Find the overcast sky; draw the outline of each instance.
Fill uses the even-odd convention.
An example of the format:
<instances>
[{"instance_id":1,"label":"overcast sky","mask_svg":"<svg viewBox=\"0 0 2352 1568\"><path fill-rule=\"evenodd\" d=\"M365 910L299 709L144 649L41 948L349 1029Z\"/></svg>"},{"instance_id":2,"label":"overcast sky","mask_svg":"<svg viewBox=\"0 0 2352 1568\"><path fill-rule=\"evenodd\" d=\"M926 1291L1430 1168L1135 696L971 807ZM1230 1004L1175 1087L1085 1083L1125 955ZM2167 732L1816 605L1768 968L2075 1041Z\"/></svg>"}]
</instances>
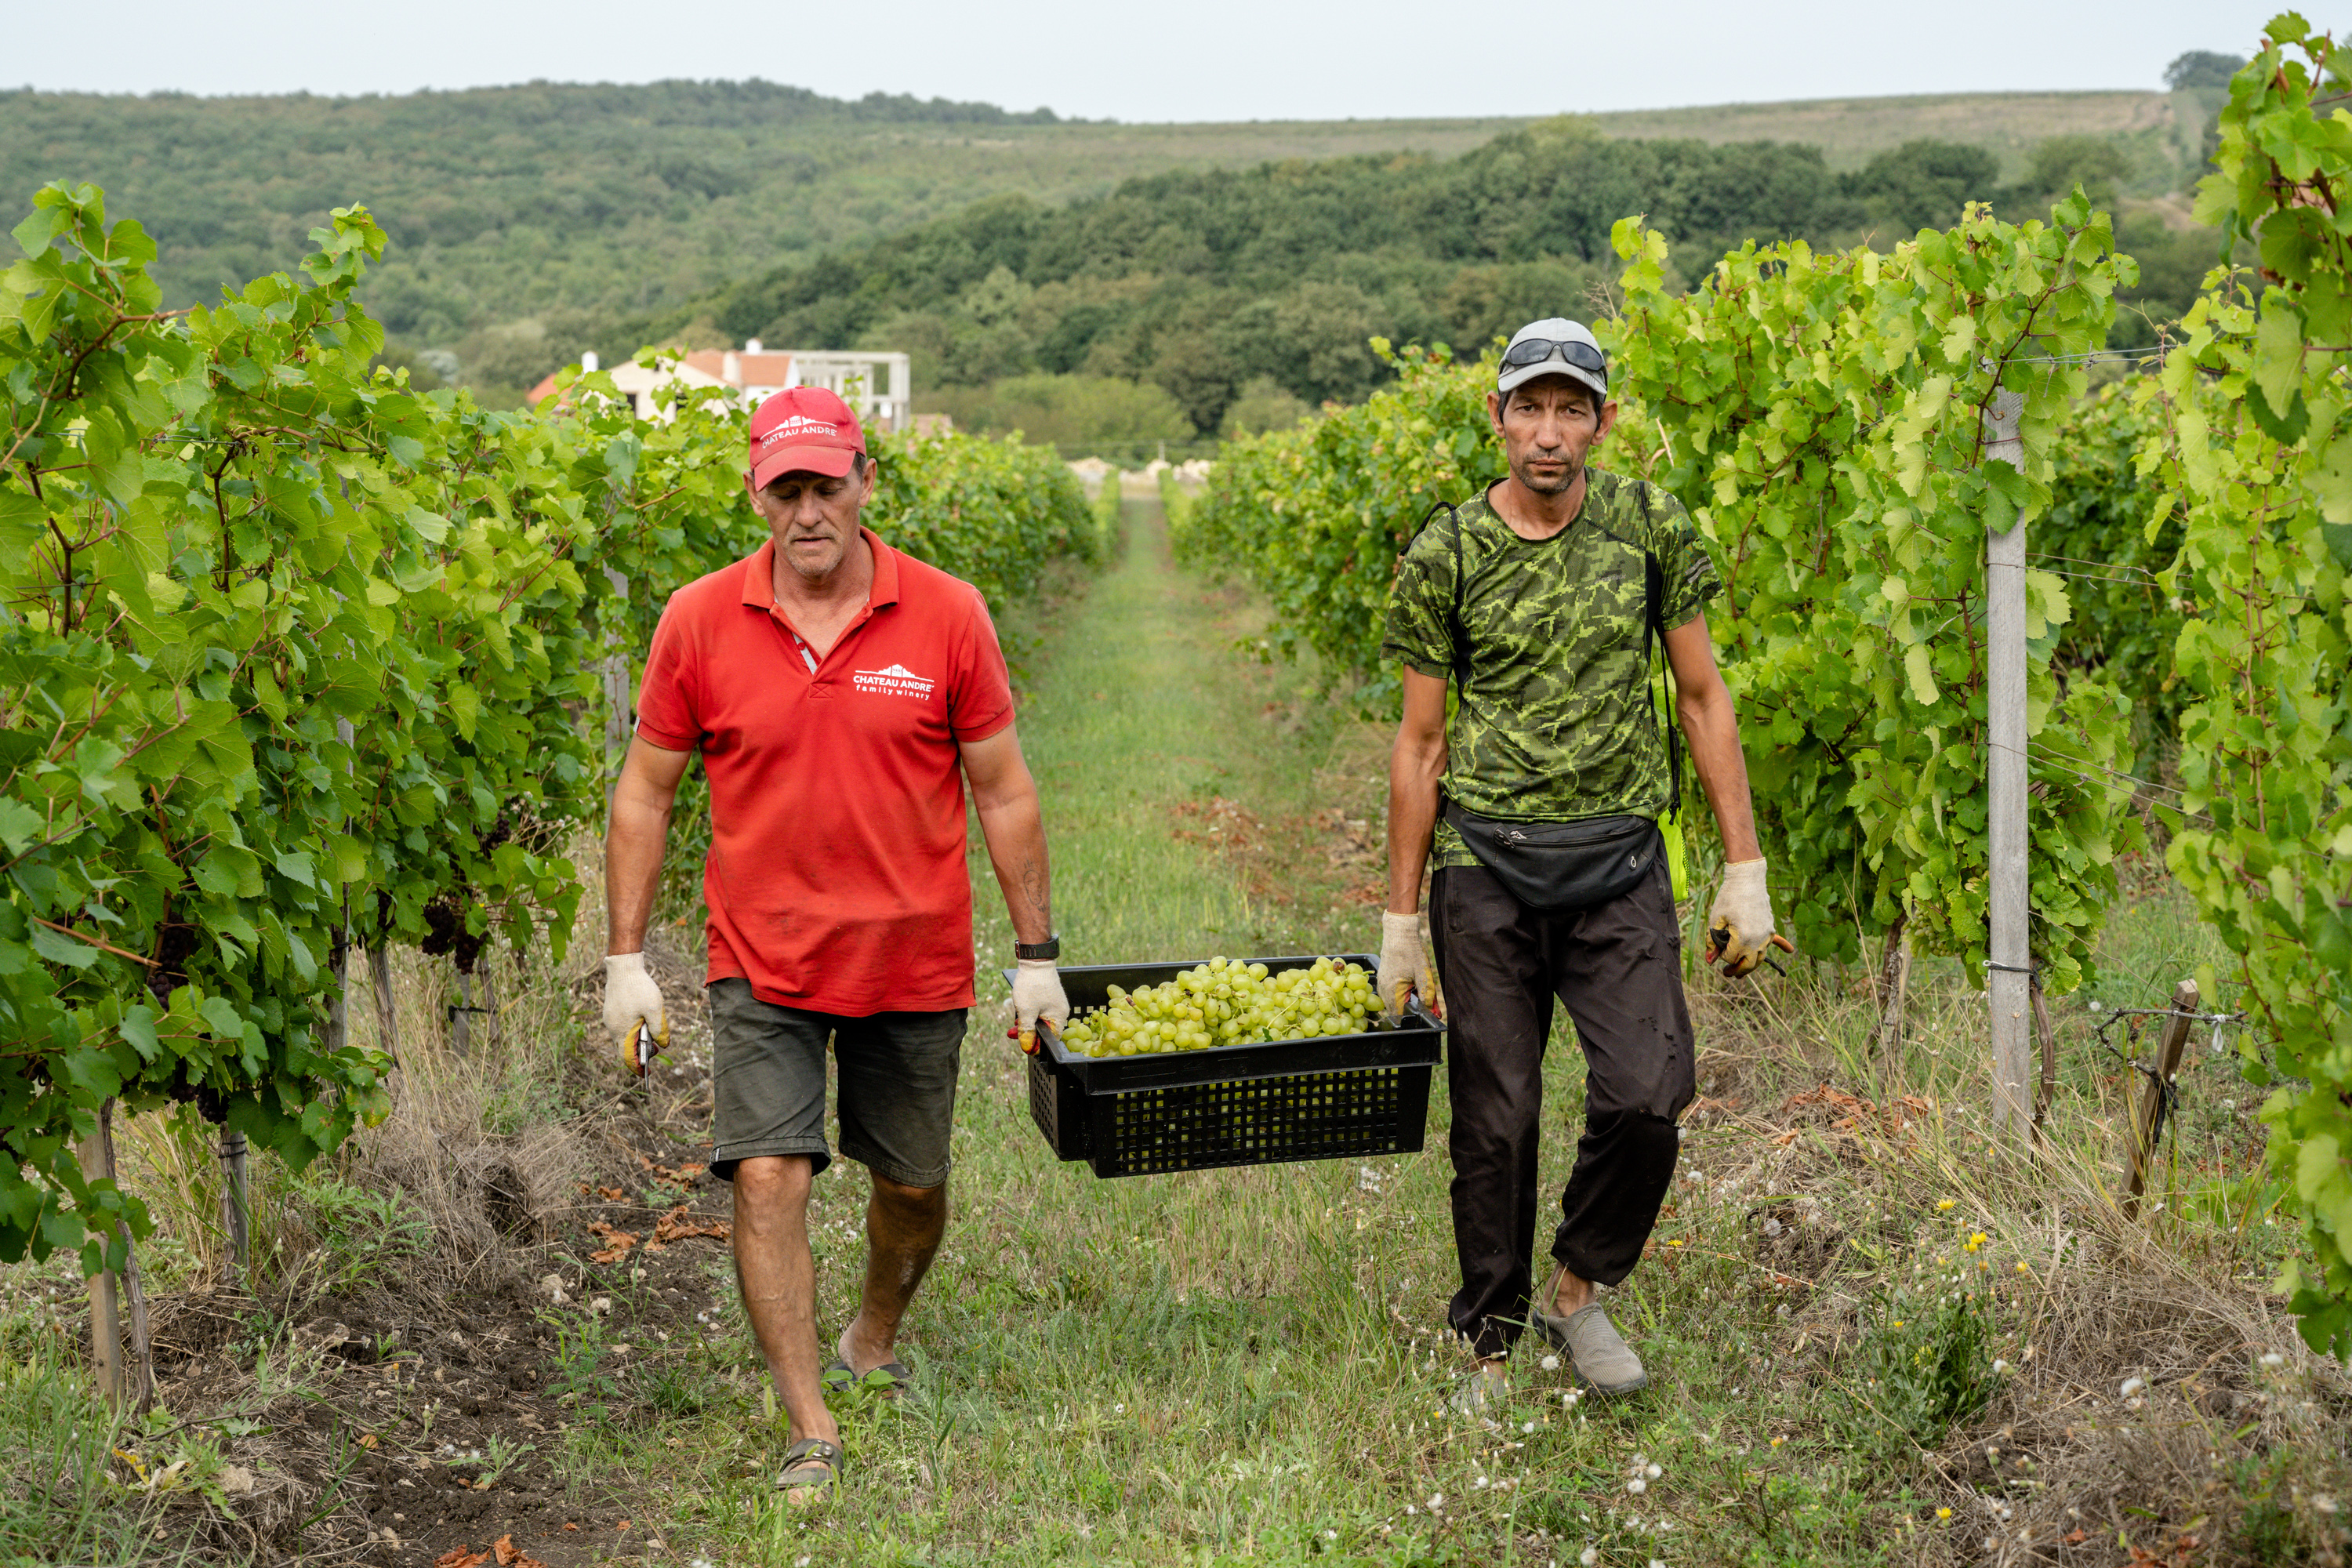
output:
<instances>
[{"instance_id":1,"label":"overcast sky","mask_svg":"<svg viewBox=\"0 0 2352 1568\"><path fill-rule=\"evenodd\" d=\"M26 13L42 0L6 0L15 13L0 79L42 88L117 92L400 92L546 79L582 81L761 77L848 98L878 89L1132 121L1375 118L1555 112L1939 91L2157 88L2167 61L2192 47L2247 54L2278 5L2231 0L1979 0L1968 5L1905 5L1898 0L1698 0L1536 5L1438 0L1203 0L1142 6L1058 0L906 0L877 5L803 5L767 0L576 0L562 5L500 0L403 0L399 5L320 5L317 0L112 0L99 12L34 26ZM2341 8L2307 5L2314 25L2343 32Z\"/></svg>"}]
</instances>

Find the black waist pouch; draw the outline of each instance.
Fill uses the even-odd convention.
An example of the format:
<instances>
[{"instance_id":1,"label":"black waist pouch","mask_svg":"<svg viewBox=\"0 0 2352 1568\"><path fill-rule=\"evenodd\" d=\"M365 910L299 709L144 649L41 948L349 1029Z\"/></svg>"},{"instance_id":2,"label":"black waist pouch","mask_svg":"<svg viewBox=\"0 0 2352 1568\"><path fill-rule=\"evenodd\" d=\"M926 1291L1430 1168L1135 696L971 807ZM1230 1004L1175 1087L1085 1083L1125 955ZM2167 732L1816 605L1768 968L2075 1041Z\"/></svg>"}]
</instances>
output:
<instances>
[{"instance_id":1,"label":"black waist pouch","mask_svg":"<svg viewBox=\"0 0 2352 1568\"><path fill-rule=\"evenodd\" d=\"M1564 914L1592 909L1636 888L1664 850L1663 837L1654 818L1633 815L1614 815L1564 823L1527 823L1491 818L1470 812L1448 798L1443 813L1478 861L1522 904L1539 913Z\"/></svg>"}]
</instances>

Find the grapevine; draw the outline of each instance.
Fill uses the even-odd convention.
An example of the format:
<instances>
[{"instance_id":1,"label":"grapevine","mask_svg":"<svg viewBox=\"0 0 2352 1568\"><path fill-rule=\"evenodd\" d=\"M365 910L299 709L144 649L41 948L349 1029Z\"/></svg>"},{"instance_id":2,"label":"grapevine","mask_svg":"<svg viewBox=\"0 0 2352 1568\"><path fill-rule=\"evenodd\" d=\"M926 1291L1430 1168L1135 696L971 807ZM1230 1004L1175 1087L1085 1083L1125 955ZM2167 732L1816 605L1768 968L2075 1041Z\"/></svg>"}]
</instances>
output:
<instances>
[{"instance_id":1,"label":"grapevine","mask_svg":"<svg viewBox=\"0 0 2352 1568\"><path fill-rule=\"evenodd\" d=\"M1906 923L1921 947L1983 962L1986 940L1984 534L2040 517L2048 506L2057 426L2085 387L2077 356L2101 343L2132 264L2114 254L2108 222L2076 194L2042 222L2011 226L1975 207L1953 231L1925 231L1892 249L1817 253L1800 241L1729 254L1686 296L1664 289L1665 245L1635 219L1618 226L1625 308L1615 326L1618 384L1655 420L1667 458L1658 475L1715 545L1727 593L1710 621L1741 716L1754 793L1777 868L1786 868L1799 945L1818 956L1857 957L1860 936ZM2051 657L2073 610L2063 578L2039 569L2027 574L2034 785L2031 819L2035 959L2053 992L2078 984L2115 888L2114 856L2138 833L2115 766L2129 705L2096 671L2078 670L2062 685ZM1981 458L1988 412L2000 391L2021 397L2022 467Z\"/></svg>"},{"instance_id":2,"label":"grapevine","mask_svg":"<svg viewBox=\"0 0 2352 1568\"><path fill-rule=\"evenodd\" d=\"M2056 425L2083 389L2083 371L2035 363L2097 346L2113 314L2112 289L2131 275L2103 218L2076 197L2049 224L2003 225L1979 209L1951 233L1926 232L1884 257L1865 247L1825 255L1798 244L1734 252L1685 297L1666 291L1664 241L1633 219L1619 226L1624 308L1612 332L1621 416L1593 461L1661 484L1686 506L1721 559L1727 593L1709 618L1742 718L1758 803L1801 944L1818 957L1856 957L1861 937L1907 921L1928 947L1983 956L1983 530L2048 507ZM1366 701L1393 700L1393 685L1375 672L1391 563L1433 501L1466 498L1503 471L1484 405L1494 365L1405 353L1395 386L1299 428L1226 444L1211 488L1179 537L1188 555L1235 565L1273 600L1281 650L1311 649L1332 670L1366 677ZM2043 570L2030 581L2038 783L2033 811L2038 953L2053 990L2076 984L2114 886L2113 858L2138 831L2113 779L2128 705L2101 670L2051 668L2072 605L2063 578ZM2000 387L2024 395L2025 467L1979 462L1982 413Z\"/></svg>"},{"instance_id":3,"label":"grapevine","mask_svg":"<svg viewBox=\"0 0 2352 1568\"><path fill-rule=\"evenodd\" d=\"M495 413L369 366L383 338L352 296L384 237L363 208L338 209L298 275L270 275L212 307L166 313L148 268L154 248L135 221L108 223L101 192L55 184L15 234L26 257L0 274L0 1259L77 1250L86 1271L121 1263L118 1221L145 1235L144 1209L109 1180L87 1181L72 1151L110 1100L135 1112L184 1100L299 1169L388 1108L390 1058L350 1044L329 1024L352 944L412 941L469 969L494 942L562 949L582 889L563 847L603 811L602 763L581 721L596 701L595 663L641 650L669 591L754 549L761 535L741 493L742 415L707 396L648 423L614 398L581 397L572 416ZM1076 480L1042 452L951 437L878 443L888 481L873 520L884 534L1001 596L1020 591L1055 554L1094 555L1100 539Z\"/></svg>"},{"instance_id":4,"label":"grapevine","mask_svg":"<svg viewBox=\"0 0 2352 1568\"><path fill-rule=\"evenodd\" d=\"M2173 663L2189 696L2180 722L2181 824L2167 859L2242 964L2245 1008L2258 1022L2240 1047L2249 1080L2277 1085L2261 1112L2271 1128L2269 1156L2303 1214L2310 1258L2288 1260L2281 1283L2312 1347L2352 1356L2352 702L2347 573L2352 571L2352 399L2341 359L2352 338L2352 258L2342 203L2352 184L2352 115L2318 105L2347 91L2348 60L2339 47L2290 13L2270 22L2263 50L2232 79L2212 173L2200 186L2197 216L2257 246L2259 270L2218 268L2181 324L2184 343L2135 396L2149 427L2138 448L2138 472L2159 489L2150 510L2182 534L2179 559L2162 574L2168 588L2200 610L2179 626Z\"/></svg>"}]
</instances>

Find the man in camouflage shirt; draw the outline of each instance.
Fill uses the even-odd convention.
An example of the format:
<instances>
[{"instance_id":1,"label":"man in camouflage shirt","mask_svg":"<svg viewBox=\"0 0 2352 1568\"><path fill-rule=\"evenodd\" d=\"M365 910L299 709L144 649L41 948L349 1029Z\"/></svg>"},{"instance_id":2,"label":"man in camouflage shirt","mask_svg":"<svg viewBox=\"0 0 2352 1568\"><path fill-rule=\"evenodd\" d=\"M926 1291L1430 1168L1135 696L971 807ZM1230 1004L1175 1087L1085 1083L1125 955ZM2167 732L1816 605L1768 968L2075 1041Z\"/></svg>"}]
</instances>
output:
<instances>
[{"instance_id":1,"label":"man in camouflage shirt","mask_svg":"<svg viewBox=\"0 0 2352 1568\"><path fill-rule=\"evenodd\" d=\"M1693 1031L1679 977L1680 929L1665 857L1640 818L1657 818L1672 797L1666 738L1650 691L1651 596L1677 690L1676 710L1722 838L1729 871L1709 920L1711 959L1745 974L1775 939L1734 710L1715 662L1703 609L1721 590L1716 568L1681 504L1648 483L1587 466L1616 419L1603 354L1585 327L1556 317L1524 327L1507 350L1488 411L1509 475L1421 532L1400 563L1383 653L1402 662L1403 715L1391 765L1390 886L1378 990L1393 1011L1410 988L1434 1001L1418 916L1424 866L1432 866L1430 922L1448 1023L1453 1215L1463 1281L1449 1317L1483 1359L1459 1402L1475 1412L1501 1386L1506 1356L1524 1327L1570 1352L1580 1379L1604 1394L1644 1387L1647 1374L1595 1297L1595 1287L1622 1282L1640 1258L1676 1165L1677 1118L1694 1094ZM1616 816L1649 847L1648 873L1601 903L1566 910L1524 904L1445 818L1458 812L1510 824L1570 824ZM1588 1065L1586 1120L1551 1250L1558 1268L1539 1291L1532 1287L1542 1061L1555 996L1569 1011ZM1460 683L1455 715L1447 722L1448 681Z\"/></svg>"}]
</instances>

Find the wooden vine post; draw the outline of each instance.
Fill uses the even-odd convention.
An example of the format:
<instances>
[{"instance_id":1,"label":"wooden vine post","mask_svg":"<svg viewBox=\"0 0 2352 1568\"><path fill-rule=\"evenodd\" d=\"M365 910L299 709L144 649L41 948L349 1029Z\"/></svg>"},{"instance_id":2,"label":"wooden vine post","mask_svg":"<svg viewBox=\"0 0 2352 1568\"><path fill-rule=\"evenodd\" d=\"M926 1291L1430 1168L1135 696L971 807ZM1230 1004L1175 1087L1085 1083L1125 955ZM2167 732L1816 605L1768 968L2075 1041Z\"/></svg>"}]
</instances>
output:
<instances>
[{"instance_id":1,"label":"wooden vine post","mask_svg":"<svg viewBox=\"0 0 2352 1568\"><path fill-rule=\"evenodd\" d=\"M245 1133L223 1128L217 1151L222 1173L222 1224L238 1285L250 1290L250 1202L248 1142Z\"/></svg>"},{"instance_id":2,"label":"wooden vine post","mask_svg":"<svg viewBox=\"0 0 2352 1568\"><path fill-rule=\"evenodd\" d=\"M119 1407L123 1401L124 1383L121 1315L115 1272L102 1269L89 1276L86 1283L91 1309L91 1366L100 1394L110 1404ZM105 1142L100 1133L95 1131L78 1146L84 1177L92 1181L109 1173Z\"/></svg>"},{"instance_id":3,"label":"wooden vine post","mask_svg":"<svg viewBox=\"0 0 2352 1568\"><path fill-rule=\"evenodd\" d=\"M1876 1033L1878 1049L1890 1054L1901 1047L1912 953L1908 932L1908 910L1899 913L1886 934L1876 987L1876 998L1880 1015Z\"/></svg>"},{"instance_id":4,"label":"wooden vine post","mask_svg":"<svg viewBox=\"0 0 2352 1568\"><path fill-rule=\"evenodd\" d=\"M1997 1124L2013 1137L2030 1130L2032 1110L2030 1008L2031 953L2029 922L2028 803L2028 654L2026 630L2026 525L2021 516L2010 530L1987 533L1987 619L1990 947L1987 973ZM2023 404L2021 395L2001 390L1988 411L1983 458L2024 467L2019 426Z\"/></svg>"},{"instance_id":5,"label":"wooden vine post","mask_svg":"<svg viewBox=\"0 0 2352 1568\"><path fill-rule=\"evenodd\" d=\"M123 1249L123 1268L120 1274L103 1268L88 1280L92 1310L91 1325L92 1365L102 1394L118 1408L128 1403L143 1412L154 1397L152 1354L146 1303L129 1225L118 1219L113 1235ZM81 1142L79 1152L85 1177L92 1181L115 1179L115 1164L110 1126L113 1100L101 1103L95 1131ZM124 1308L128 1308L129 1357L124 1358Z\"/></svg>"},{"instance_id":6,"label":"wooden vine post","mask_svg":"<svg viewBox=\"0 0 2352 1568\"><path fill-rule=\"evenodd\" d=\"M399 1057L399 1037L388 944L381 939L365 951L378 1032L378 1047L397 1061Z\"/></svg>"},{"instance_id":7,"label":"wooden vine post","mask_svg":"<svg viewBox=\"0 0 2352 1568\"><path fill-rule=\"evenodd\" d=\"M2127 1130L2127 1183L2122 1207L2126 1218L2136 1218L2165 1120L2173 1082L2191 1026L2200 1012L2201 997L2194 979L2183 979L2175 989L2170 1015L2165 1018L2153 1073L2141 1083Z\"/></svg>"}]
</instances>

